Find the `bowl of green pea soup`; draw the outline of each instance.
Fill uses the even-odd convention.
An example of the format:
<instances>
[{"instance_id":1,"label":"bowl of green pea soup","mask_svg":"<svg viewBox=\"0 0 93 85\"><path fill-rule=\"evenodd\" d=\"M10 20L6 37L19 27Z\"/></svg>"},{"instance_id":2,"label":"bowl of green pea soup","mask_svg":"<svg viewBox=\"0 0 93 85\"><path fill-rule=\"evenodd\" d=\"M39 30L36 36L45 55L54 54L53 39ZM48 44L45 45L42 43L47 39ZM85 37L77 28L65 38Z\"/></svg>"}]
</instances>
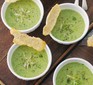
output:
<instances>
[{"instance_id":1,"label":"bowl of green pea soup","mask_svg":"<svg viewBox=\"0 0 93 85\"><path fill-rule=\"evenodd\" d=\"M64 4L60 4L61 12L60 12L55 25L53 28L53 30L52 30L50 35L53 40L61 44L63 44L67 45L75 43L79 41L85 36L88 31L89 25L89 19L87 14L84 9L83 10L80 6L70 3L62 3Z\"/></svg>"},{"instance_id":2,"label":"bowl of green pea soup","mask_svg":"<svg viewBox=\"0 0 93 85\"><path fill-rule=\"evenodd\" d=\"M92 85L93 83L93 66L87 61L83 59L79 58L71 58L67 59L59 64L56 69L53 76L53 85Z\"/></svg>"},{"instance_id":3,"label":"bowl of green pea soup","mask_svg":"<svg viewBox=\"0 0 93 85\"><path fill-rule=\"evenodd\" d=\"M28 33L34 31L36 29L37 29L41 22L43 18L44 13L44 9L42 4L40 0L19 0L13 3L4 2L3 6L2 4L1 12L1 16L2 20L5 25L9 30L11 29L15 29L25 33Z\"/></svg>"}]
</instances>

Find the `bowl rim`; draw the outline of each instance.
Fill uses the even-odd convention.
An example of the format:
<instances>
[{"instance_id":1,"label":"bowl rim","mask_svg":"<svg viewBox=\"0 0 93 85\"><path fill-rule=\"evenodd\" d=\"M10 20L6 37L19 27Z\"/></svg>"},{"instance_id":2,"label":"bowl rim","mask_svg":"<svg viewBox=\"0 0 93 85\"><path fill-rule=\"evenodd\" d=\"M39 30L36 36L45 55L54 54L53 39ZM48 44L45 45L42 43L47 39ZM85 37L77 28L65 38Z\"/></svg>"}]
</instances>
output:
<instances>
[{"instance_id":1,"label":"bowl rim","mask_svg":"<svg viewBox=\"0 0 93 85\"><path fill-rule=\"evenodd\" d=\"M56 77L61 68L62 69L66 65L73 62L77 62L83 64L93 73L93 67L92 64L86 60L82 58L69 58L60 63L56 68L53 74L53 85L56 85ZM85 65L86 64L86 65Z\"/></svg>"},{"instance_id":2,"label":"bowl rim","mask_svg":"<svg viewBox=\"0 0 93 85\"><path fill-rule=\"evenodd\" d=\"M11 53L13 53L19 46L20 45L13 44L10 48L7 55L7 63L8 67L12 74L16 76L18 78L24 80L28 80L26 81L30 80L34 80L39 78L45 75L51 66L52 62L52 54L50 48L49 49L48 45L46 45L45 50L47 54L48 58L48 64L44 72L43 72L39 75L34 77L28 78L23 77L19 75L15 72L14 71L12 68L11 61L10 57L11 58L12 57ZM12 52L12 50L13 50L13 51Z\"/></svg>"},{"instance_id":3,"label":"bowl rim","mask_svg":"<svg viewBox=\"0 0 93 85\"><path fill-rule=\"evenodd\" d=\"M61 44L68 45L75 43L79 41L87 34L89 26L89 19L88 15L84 9L79 6L72 3L63 3L59 5L62 6L68 5L76 7L81 10L82 10L82 11L86 16L87 21L88 21L87 25L85 25L85 28L83 34L82 33L81 37L77 38L76 40L70 41L63 41L58 39L51 34L53 33L50 33L50 37L55 41ZM79 14L81 15L80 12ZM85 22L85 21L84 20L84 22ZM47 22L46 21L46 23L47 23Z\"/></svg>"},{"instance_id":4,"label":"bowl rim","mask_svg":"<svg viewBox=\"0 0 93 85\"><path fill-rule=\"evenodd\" d=\"M44 7L41 1L42 0L35 0L39 2L37 6L39 7L40 11L40 18L36 24L32 27L28 29L24 30L19 30L20 32L27 33L33 32L35 30L39 27L43 19L44 13ZM5 9L3 8L7 5L5 4L9 5L7 4L12 4L10 3L4 2L1 8L1 18L4 24L9 30L13 28L11 27L7 24L7 23L4 18L5 18L3 10L4 12ZM34 0L33 1L37 4ZM7 7L6 8L7 10Z\"/></svg>"}]
</instances>

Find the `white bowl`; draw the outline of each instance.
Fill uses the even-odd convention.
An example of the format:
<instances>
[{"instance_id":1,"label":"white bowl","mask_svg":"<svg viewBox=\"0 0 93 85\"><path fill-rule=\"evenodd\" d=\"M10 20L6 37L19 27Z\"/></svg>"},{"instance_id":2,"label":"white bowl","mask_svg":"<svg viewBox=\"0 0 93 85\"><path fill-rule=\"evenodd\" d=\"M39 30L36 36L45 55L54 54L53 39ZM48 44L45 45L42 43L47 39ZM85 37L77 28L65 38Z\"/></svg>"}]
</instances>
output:
<instances>
[{"instance_id":1,"label":"white bowl","mask_svg":"<svg viewBox=\"0 0 93 85\"><path fill-rule=\"evenodd\" d=\"M21 76L15 73L12 67L11 60L13 52L20 46L13 44L15 45L12 45L8 52L7 57L7 63L8 67L12 73L13 74L18 78L24 80L34 80L39 78L43 76L44 74L45 76L45 74L49 69L51 65L52 61L52 55L50 50L48 46L46 44L46 46L45 50L48 56L48 64L44 72L39 75L35 77L27 78ZM15 62L16 62L16 61L15 60Z\"/></svg>"},{"instance_id":2,"label":"white bowl","mask_svg":"<svg viewBox=\"0 0 93 85\"><path fill-rule=\"evenodd\" d=\"M63 41L56 38L51 34L50 35L53 40L61 44L63 44L67 45L75 43L79 41L87 34L89 26L89 19L87 14L84 9L83 10L80 6L70 3L63 3L65 4L60 4L60 6L62 10L66 9L70 9L75 11L79 13L83 18L85 23L85 29L81 37L73 41ZM47 23L47 22L46 21L46 23Z\"/></svg>"},{"instance_id":3,"label":"white bowl","mask_svg":"<svg viewBox=\"0 0 93 85\"><path fill-rule=\"evenodd\" d=\"M90 69L90 70L93 74L93 66L87 61L83 59L79 58L71 58L67 59L60 63L57 67L54 73L53 78L53 85L56 85L56 79L57 75L60 70L61 69L66 65L73 62L77 62L83 64L89 69Z\"/></svg>"},{"instance_id":4,"label":"white bowl","mask_svg":"<svg viewBox=\"0 0 93 85\"><path fill-rule=\"evenodd\" d=\"M44 8L42 4L41 0L33 0L38 6L40 10L41 16L40 14L40 18L37 24L34 26L26 30L18 30L24 33L29 33L35 30L36 29L37 29L41 22L43 18L44 12ZM10 30L11 28L7 23L5 19L5 13L7 8L10 3L4 2L1 9L1 18L6 27Z\"/></svg>"}]
</instances>

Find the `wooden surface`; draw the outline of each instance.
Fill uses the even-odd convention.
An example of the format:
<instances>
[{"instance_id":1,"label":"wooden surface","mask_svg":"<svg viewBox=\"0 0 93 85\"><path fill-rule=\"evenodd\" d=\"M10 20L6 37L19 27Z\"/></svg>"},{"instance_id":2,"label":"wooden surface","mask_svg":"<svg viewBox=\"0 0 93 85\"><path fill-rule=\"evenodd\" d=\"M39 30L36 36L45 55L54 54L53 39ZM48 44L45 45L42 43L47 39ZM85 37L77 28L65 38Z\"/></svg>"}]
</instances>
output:
<instances>
[{"instance_id":1,"label":"wooden surface","mask_svg":"<svg viewBox=\"0 0 93 85\"><path fill-rule=\"evenodd\" d=\"M7 85L53 85L52 82L53 73L55 69L56 66L62 61L67 58L72 57L78 57L83 58L87 60L92 64L93 64L93 55L92 57L93 53L93 48L90 48L86 46L86 42L87 38L85 38L82 42L81 41L79 45L77 44L76 44L69 46L61 45L57 43L50 38L50 36L44 37L42 34L42 29L45 23L45 20L48 13L52 6L57 3L71 2L72 3L75 1L73 0L41 0L44 6L45 12L43 20L41 24L37 30L32 33L29 34L29 35L41 37L42 39L46 41L46 42L49 46L51 50L53 57L53 59L52 64L50 69L47 73L46 75L41 78L37 80L31 81L24 81L17 78L10 72L7 66L6 58L7 58L6 56L8 51L10 47L13 43L12 42L12 37L9 32L9 31L5 26L1 20L1 17L0 20L0 27L1 25L0 30L0 79ZM89 16L91 24L93 20L93 0L87 0L89 9L88 10L87 12ZM0 7L1 7L4 1L5 0L0 0ZM93 23L90 27L92 29L93 27Z\"/></svg>"}]
</instances>

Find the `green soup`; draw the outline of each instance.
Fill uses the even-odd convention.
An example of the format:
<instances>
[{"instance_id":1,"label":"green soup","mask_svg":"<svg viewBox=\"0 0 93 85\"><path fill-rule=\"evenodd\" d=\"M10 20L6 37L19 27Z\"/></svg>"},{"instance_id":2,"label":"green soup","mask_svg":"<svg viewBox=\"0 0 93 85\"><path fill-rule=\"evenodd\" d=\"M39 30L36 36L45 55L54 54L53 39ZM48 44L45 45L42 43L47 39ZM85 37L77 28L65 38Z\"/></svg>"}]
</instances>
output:
<instances>
[{"instance_id":1,"label":"green soup","mask_svg":"<svg viewBox=\"0 0 93 85\"><path fill-rule=\"evenodd\" d=\"M78 39L80 36L81 38L81 34L82 35L84 31L85 25L84 21L81 15L78 13L72 10L66 9L64 11L63 9L60 13L56 23L52 31L52 35L56 38L63 41L72 41Z\"/></svg>"},{"instance_id":2,"label":"green soup","mask_svg":"<svg viewBox=\"0 0 93 85\"><path fill-rule=\"evenodd\" d=\"M36 3L31 0L20 0L14 3L11 3L8 7L6 11L5 16L6 21L9 26L18 30L25 30L30 28L36 25L38 22L40 18L40 14L41 16L40 11L40 10Z\"/></svg>"},{"instance_id":3,"label":"green soup","mask_svg":"<svg viewBox=\"0 0 93 85\"><path fill-rule=\"evenodd\" d=\"M84 65L79 63L72 63L65 65L58 73L56 79L56 85L93 85L93 75L91 71Z\"/></svg>"},{"instance_id":4,"label":"green soup","mask_svg":"<svg viewBox=\"0 0 93 85\"><path fill-rule=\"evenodd\" d=\"M11 62L12 64L12 66L15 72L16 73L21 76L25 77L26 78L34 77L39 75L45 71L48 65L48 57L46 51L44 50L40 52L37 51L30 47L24 46L19 46L14 52L12 56Z\"/></svg>"}]
</instances>

